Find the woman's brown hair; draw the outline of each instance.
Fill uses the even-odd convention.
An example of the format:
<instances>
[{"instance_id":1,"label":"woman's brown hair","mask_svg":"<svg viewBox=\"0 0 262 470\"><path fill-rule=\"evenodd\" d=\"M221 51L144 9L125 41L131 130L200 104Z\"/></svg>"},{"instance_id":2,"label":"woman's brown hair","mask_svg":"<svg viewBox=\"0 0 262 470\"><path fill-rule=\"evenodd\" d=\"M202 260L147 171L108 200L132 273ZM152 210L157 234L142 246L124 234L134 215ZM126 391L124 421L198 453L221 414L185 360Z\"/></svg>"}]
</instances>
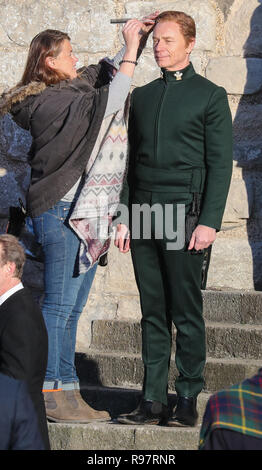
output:
<instances>
[{"instance_id":1,"label":"woman's brown hair","mask_svg":"<svg viewBox=\"0 0 262 470\"><path fill-rule=\"evenodd\" d=\"M166 21L173 21L177 23L180 27L181 32L185 38L186 44L187 46L196 36L196 28L194 19L190 16L183 12L179 11L165 11L158 15L155 21L155 24Z\"/></svg>"},{"instance_id":2,"label":"woman's brown hair","mask_svg":"<svg viewBox=\"0 0 262 470\"><path fill-rule=\"evenodd\" d=\"M47 85L54 84L69 77L64 75L53 69L49 68L46 62L46 57L57 57L61 50L61 46L64 40L71 40L67 33L56 30L47 29L47 30L41 32L33 38L31 42L24 72L21 80L19 83L20 86L25 85L33 81L38 81L43 82Z\"/></svg>"}]
</instances>

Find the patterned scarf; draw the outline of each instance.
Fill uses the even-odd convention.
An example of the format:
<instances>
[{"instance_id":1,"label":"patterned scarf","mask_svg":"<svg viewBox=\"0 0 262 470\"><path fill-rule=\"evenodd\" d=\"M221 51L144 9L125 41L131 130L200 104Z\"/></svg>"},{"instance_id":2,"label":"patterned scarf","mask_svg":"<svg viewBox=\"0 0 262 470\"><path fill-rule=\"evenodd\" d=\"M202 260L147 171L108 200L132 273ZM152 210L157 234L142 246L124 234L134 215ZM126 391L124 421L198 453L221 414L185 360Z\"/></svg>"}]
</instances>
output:
<instances>
[{"instance_id":1,"label":"patterned scarf","mask_svg":"<svg viewBox=\"0 0 262 470\"><path fill-rule=\"evenodd\" d=\"M110 235L112 228L112 219L118 206L121 191L125 174L127 157L127 129L124 109L118 111L115 115L111 115L104 119L101 127L100 132L91 156L87 164L84 183L69 221L70 225L80 238L79 267L79 273L87 272L109 249L111 240Z\"/></svg>"},{"instance_id":2,"label":"patterned scarf","mask_svg":"<svg viewBox=\"0 0 262 470\"><path fill-rule=\"evenodd\" d=\"M239 432L253 437L262 438L262 367L255 376L229 388L228 390L223 390L211 396L207 404L200 433L200 439L199 450L203 447L207 438L214 429L219 428L224 428Z\"/></svg>"}]
</instances>

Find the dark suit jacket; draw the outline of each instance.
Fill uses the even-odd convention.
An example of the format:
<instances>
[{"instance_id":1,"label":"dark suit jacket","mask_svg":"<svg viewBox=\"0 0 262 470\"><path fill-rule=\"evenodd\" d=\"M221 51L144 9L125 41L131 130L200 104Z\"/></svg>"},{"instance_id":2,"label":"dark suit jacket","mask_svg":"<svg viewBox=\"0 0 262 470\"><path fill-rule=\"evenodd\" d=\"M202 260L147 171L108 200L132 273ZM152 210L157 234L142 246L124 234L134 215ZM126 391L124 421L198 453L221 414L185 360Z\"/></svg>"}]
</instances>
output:
<instances>
[{"instance_id":1,"label":"dark suit jacket","mask_svg":"<svg viewBox=\"0 0 262 470\"><path fill-rule=\"evenodd\" d=\"M39 429L39 425L36 413L25 383L4 375L0 373L0 450L44 450L45 448L41 434Z\"/></svg>"},{"instance_id":2,"label":"dark suit jacket","mask_svg":"<svg viewBox=\"0 0 262 470\"><path fill-rule=\"evenodd\" d=\"M48 350L48 341L47 332L41 310L33 298L31 293L27 288L23 288L12 295L0 306L0 372L19 380L25 381L38 416L40 427L47 449L49 446L47 426L43 396L42 391L46 370Z\"/></svg>"}]
</instances>

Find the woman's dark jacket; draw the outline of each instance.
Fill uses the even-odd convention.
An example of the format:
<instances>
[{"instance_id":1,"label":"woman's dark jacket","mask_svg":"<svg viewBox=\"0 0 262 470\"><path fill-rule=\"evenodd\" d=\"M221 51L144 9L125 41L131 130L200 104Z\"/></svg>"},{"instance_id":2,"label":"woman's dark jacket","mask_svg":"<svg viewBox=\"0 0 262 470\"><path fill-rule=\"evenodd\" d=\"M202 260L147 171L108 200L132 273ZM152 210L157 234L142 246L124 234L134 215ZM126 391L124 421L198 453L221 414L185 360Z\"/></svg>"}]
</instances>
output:
<instances>
[{"instance_id":1,"label":"woman's dark jacket","mask_svg":"<svg viewBox=\"0 0 262 470\"><path fill-rule=\"evenodd\" d=\"M41 82L33 82L28 85L14 88L2 96L0 103L0 113L10 112L15 122L24 129L29 130L32 136L32 143L29 155L29 163L31 167L31 182L27 197L27 211L33 217L37 216L54 206L73 186L83 173L97 138L103 118L108 98L109 80L108 65L103 61L102 63L83 68L77 79L62 81L58 84L47 86Z\"/></svg>"}]
</instances>

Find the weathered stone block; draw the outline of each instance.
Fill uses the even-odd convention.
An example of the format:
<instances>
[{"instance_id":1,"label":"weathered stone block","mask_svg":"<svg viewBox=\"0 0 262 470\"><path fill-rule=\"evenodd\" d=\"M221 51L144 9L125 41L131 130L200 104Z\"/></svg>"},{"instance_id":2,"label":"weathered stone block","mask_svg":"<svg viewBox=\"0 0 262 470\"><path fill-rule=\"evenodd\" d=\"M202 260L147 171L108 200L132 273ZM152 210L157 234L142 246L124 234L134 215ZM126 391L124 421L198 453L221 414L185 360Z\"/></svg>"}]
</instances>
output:
<instances>
[{"instance_id":1,"label":"weathered stone block","mask_svg":"<svg viewBox=\"0 0 262 470\"><path fill-rule=\"evenodd\" d=\"M133 387L140 388L142 387L144 372L143 364L140 355L120 353L102 353L90 350L87 357L89 361L96 365L96 372L99 371L99 383L109 387L113 386L120 387ZM254 375L261 366L260 360L253 359L223 358L209 358L208 356L204 374L205 380L205 386L204 391L211 392L227 387ZM172 355L170 366L169 381L169 390L174 392L174 385L178 372ZM84 383L90 385L95 383L97 376L93 376L92 371L88 369L84 378Z\"/></svg>"},{"instance_id":2,"label":"weathered stone block","mask_svg":"<svg viewBox=\"0 0 262 470\"><path fill-rule=\"evenodd\" d=\"M136 87L138 86L142 86L150 82L155 79L160 77L160 70L156 63L154 59L153 52L154 51L147 51L141 55L139 59L139 63L135 70L133 81L133 85Z\"/></svg>"},{"instance_id":3,"label":"weathered stone block","mask_svg":"<svg viewBox=\"0 0 262 470\"><path fill-rule=\"evenodd\" d=\"M92 321L98 319L103 318L112 319L116 317L118 302L117 304L117 299L113 296L107 296L102 292L96 295L92 292L89 296L88 301L83 311L79 321L77 333L77 342L79 351L84 351L89 346L91 341L92 325Z\"/></svg>"},{"instance_id":4,"label":"weathered stone block","mask_svg":"<svg viewBox=\"0 0 262 470\"><path fill-rule=\"evenodd\" d=\"M212 251L212 255L208 275L207 288L217 287L222 288L245 289L254 289L254 282L257 283L261 282L262 264L261 254L262 242L250 242L247 240L238 239L232 240L228 244L221 235L215 242Z\"/></svg>"},{"instance_id":5,"label":"weathered stone block","mask_svg":"<svg viewBox=\"0 0 262 470\"><path fill-rule=\"evenodd\" d=\"M245 59L240 57L218 57L210 60L206 69L206 77L218 85L224 87L229 94L253 94L259 91L262 87L262 60L258 58L249 58Z\"/></svg>"},{"instance_id":6,"label":"weathered stone block","mask_svg":"<svg viewBox=\"0 0 262 470\"><path fill-rule=\"evenodd\" d=\"M24 69L26 61L27 55L27 50L21 47L12 46L12 49L5 49L1 50L1 54L4 59L0 62L0 83L1 91L4 91L9 88L13 86L21 79Z\"/></svg>"},{"instance_id":7,"label":"weathered stone block","mask_svg":"<svg viewBox=\"0 0 262 470\"><path fill-rule=\"evenodd\" d=\"M262 57L262 8L260 0L235 0L225 26L225 54L229 56L251 56Z\"/></svg>"},{"instance_id":8,"label":"weathered stone block","mask_svg":"<svg viewBox=\"0 0 262 470\"><path fill-rule=\"evenodd\" d=\"M139 450L154 450L156 454L144 456L144 463L153 463L153 457L154 455L154 464L159 463L163 465L167 458L166 463L171 465L176 463L173 453L176 450L197 450L199 439L199 427L187 429L182 428L178 429L161 426L142 426L136 427L110 423L104 423L96 424L92 423L87 425L71 424L49 424L49 433L52 450L82 450L87 452L85 459L85 463L93 466L101 464L108 466L112 466L114 456L100 455L99 450L126 450L133 451L133 463L141 463L141 460L135 452ZM170 455L158 454L160 450L168 450L172 451ZM88 454L90 450L98 451L97 453ZM130 455L128 463L132 464L132 459ZM116 462L113 466L117 466Z\"/></svg>"},{"instance_id":9,"label":"weathered stone block","mask_svg":"<svg viewBox=\"0 0 262 470\"><path fill-rule=\"evenodd\" d=\"M148 1L144 2L140 1L132 1L125 4L125 8L127 17L134 17L141 18L145 15L158 10L161 12L168 10L176 10L183 11L193 17L196 23L197 31L196 49L207 50L212 51L216 46L216 17L215 10L210 3L204 0L186 0L164 1L159 0L157 1Z\"/></svg>"},{"instance_id":10,"label":"weathered stone block","mask_svg":"<svg viewBox=\"0 0 262 470\"><path fill-rule=\"evenodd\" d=\"M103 289L104 293L116 295L124 292L126 296L127 295L137 294L137 288L135 282L134 272L130 254L130 252L125 254L120 253L118 249L112 244L109 254L108 259L108 265L106 269L105 274Z\"/></svg>"},{"instance_id":11,"label":"weathered stone block","mask_svg":"<svg viewBox=\"0 0 262 470\"><path fill-rule=\"evenodd\" d=\"M261 192L262 178L262 171L244 170L242 174L242 179L232 178L223 221L228 222L236 221L238 219L246 219L250 217L258 219L262 219L262 196Z\"/></svg>"},{"instance_id":12,"label":"weathered stone block","mask_svg":"<svg viewBox=\"0 0 262 470\"><path fill-rule=\"evenodd\" d=\"M96 424L81 425L73 424L75 425L66 425L61 424L57 425L51 425L49 429L50 439L52 447L52 450L99 450L134 449L134 431L133 427L123 426L120 434L118 426L110 424ZM85 461L88 462L88 454Z\"/></svg>"},{"instance_id":13,"label":"weathered stone block","mask_svg":"<svg viewBox=\"0 0 262 470\"><path fill-rule=\"evenodd\" d=\"M215 323L216 312L214 310L212 322L206 322L206 347L207 355L214 358L231 357L235 357L249 359L262 359L261 345L262 337L262 327L259 325L243 325L219 324ZM92 347L95 351L108 352L118 352L125 351L126 354L136 354L141 353L142 347L141 332L140 323L131 321L95 321L93 324ZM176 331L173 326L172 333L173 331L172 351L174 352L176 348Z\"/></svg>"},{"instance_id":14,"label":"weathered stone block","mask_svg":"<svg viewBox=\"0 0 262 470\"><path fill-rule=\"evenodd\" d=\"M124 295L119 298L117 313L117 318L126 319L136 319L141 320L141 309L139 297L137 291L137 294L135 295L124 296Z\"/></svg>"},{"instance_id":15,"label":"weathered stone block","mask_svg":"<svg viewBox=\"0 0 262 470\"><path fill-rule=\"evenodd\" d=\"M239 219L240 218L249 218L249 208L247 191L246 186L244 181L238 180L232 180L228 196L227 202L223 219L226 222L231 222Z\"/></svg>"},{"instance_id":16,"label":"weathered stone block","mask_svg":"<svg viewBox=\"0 0 262 470\"><path fill-rule=\"evenodd\" d=\"M222 291L216 290L206 290L202 292L203 298L203 315L205 320L214 322L247 324L257 325L261 325L262 317L262 296L261 292L257 292L245 290L226 290Z\"/></svg>"},{"instance_id":17,"label":"weathered stone block","mask_svg":"<svg viewBox=\"0 0 262 470\"><path fill-rule=\"evenodd\" d=\"M227 18L233 3L234 3L234 0L215 0L218 6L224 14L225 18Z\"/></svg>"},{"instance_id":18,"label":"weathered stone block","mask_svg":"<svg viewBox=\"0 0 262 470\"><path fill-rule=\"evenodd\" d=\"M0 44L6 46L10 47L10 43L22 46L28 46L32 38L41 31L47 29L58 29L69 33L72 43L76 50L89 50L93 52L108 50L114 47L114 42L115 32L110 26L109 19L115 16L115 4L114 0L106 0L100 3L95 0L78 0L73 2L68 0L63 0L63 2L50 0L40 0L36 1L28 0L21 2L14 0L0 1L1 15L1 22L2 28L0 38Z\"/></svg>"}]
</instances>

